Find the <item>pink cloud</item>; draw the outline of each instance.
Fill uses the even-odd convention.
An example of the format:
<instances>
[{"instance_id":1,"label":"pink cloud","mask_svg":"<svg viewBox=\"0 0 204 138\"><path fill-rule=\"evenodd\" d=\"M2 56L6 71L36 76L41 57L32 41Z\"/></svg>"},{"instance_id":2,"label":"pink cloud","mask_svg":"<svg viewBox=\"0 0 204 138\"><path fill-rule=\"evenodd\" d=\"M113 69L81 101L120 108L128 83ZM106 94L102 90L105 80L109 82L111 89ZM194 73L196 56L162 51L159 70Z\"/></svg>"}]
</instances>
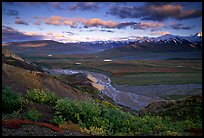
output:
<instances>
[{"instance_id":1,"label":"pink cloud","mask_svg":"<svg viewBox=\"0 0 204 138\"><path fill-rule=\"evenodd\" d=\"M41 23L41 21L40 20L36 20L34 23L34 25L40 25Z\"/></svg>"},{"instance_id":2,"label":"pink cloud","mask_svg":"<svg viewBox=\"0 0 204 138\"><path fill-rule=\"evenodd\" d=\"M170 32L166 31L162 31L160 32L151 32L152 35L156 35L160 36L168 34L170 34Z\"/></svg>"},{"instance_id":3,"label":"pink cloud","mask_svg":"<svg viewBox=\"0 0 204 138\"><path fill-rule=\"evenodd\" d=\"M80 22L86 26L88 27L99 26L103 27L112 28L116 27L118 24L117 22L111 21L105 21L98 18L87 19L81 18L80 17L79 22Z\"/></svg>"},{"instance_id":4,"label":"pink cloud","mask_svg":"<svg viewBox=\"0 0 204 138\"><path fill-rule=\"evenodd\" d=\"M18 17L17 16L15 22L16 24L29 25L26 21L24 21Z\"/></svg>"},{"instance_id":5,"label":"pink cloud","mask_svg":"<svg viewBox=\"0 0 204 138\"><path fill-rule=\"evenodd\" d=\"M145 29L148 28L153 28L162 27L165 25L163 23L157 22L141 22L140 24L141 28Z\"/></svg>"},{"instance_id":6,"label":"pink cloud","mask_svg":"<svg viewBox=\"0 0 204 138\"><path fill-rule=\"evenodd\" d=\"M61 25L62 23L63 18L60 16L52 16L48 18L46 18L44 19L44 23L51 25Z\"/></svg>"},{"instance_id":7,"label":"pink cloud","mask_svg":"<svg viewBox=\"0 0 204 138\"><path fill-rule=\"evenodd\" d=\"M160 22L142 22L138 23L134 22L117 22L109 20L107 21L103 20L99 18L94 18L88 19L79 17L77 18L68 18L60 16L50 16L52 17L44 18L35 18L36 21L34 23L35 25L39 25L41 22L41 21L45 23L45 24L52 25L65 25L73 27L76 27L80 25L84 25L82 26L86 28L90 27L94 27L111 28L119 28L117 29L128 27L128 26L132 28L133 29L158 29L164 26L164 24Z\"/></svg>"}]
</instances>

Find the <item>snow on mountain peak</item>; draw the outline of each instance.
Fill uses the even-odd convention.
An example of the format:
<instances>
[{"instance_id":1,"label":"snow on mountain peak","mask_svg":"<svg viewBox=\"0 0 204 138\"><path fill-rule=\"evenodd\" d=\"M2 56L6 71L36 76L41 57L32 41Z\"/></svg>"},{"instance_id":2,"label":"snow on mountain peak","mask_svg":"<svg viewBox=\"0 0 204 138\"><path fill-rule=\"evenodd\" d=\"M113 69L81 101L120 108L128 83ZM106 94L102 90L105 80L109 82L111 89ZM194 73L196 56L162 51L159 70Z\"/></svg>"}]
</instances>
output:
<instances>
[{"instance_id":1,"label":"snow on mountain peak","mask_svg":"<svg viewBox=\"0 0 204 138\"><path fill-rule=\"evenodd\" d=\"M155 41L169 41L174 40L175 42L175 40L179 41L179 38L181 41L182 38L180 36L168 34L165 34L165 35L155 38Z\"/></svg>"},{"instance_id":2,"label":"snow on mountain peak","mask_svg":"<svg viewBox=\"0 0 204 138\"><path fill-rule=\"evenodd\" d=\"M202 37L202 32L198 32L200 33L197 33L197 36Z\"/></svg>"}]
</instances>

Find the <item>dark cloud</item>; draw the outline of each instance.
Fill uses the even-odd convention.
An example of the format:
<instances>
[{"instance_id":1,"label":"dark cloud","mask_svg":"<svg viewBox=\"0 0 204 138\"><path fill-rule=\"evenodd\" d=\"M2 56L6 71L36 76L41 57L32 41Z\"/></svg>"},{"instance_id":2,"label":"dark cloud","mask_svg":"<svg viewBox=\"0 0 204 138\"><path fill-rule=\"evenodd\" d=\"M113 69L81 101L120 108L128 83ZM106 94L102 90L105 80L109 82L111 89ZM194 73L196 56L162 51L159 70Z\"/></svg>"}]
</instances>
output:
<instances>
[{"instance_id":1,"label":"dark cloud","mask_svg":"<svg viewBox=\"0 0 204 138\"><path fill-rule=\"evenodd\" d=\"M193 18L202 17L202 10L196 10L198 11L194 10L187 10L189 11L185 11L181 13L181 14L176 17L178 20L189 19Z\"/></svg>"},{"instance_id":2,"label":"dark cloud","mask_svg":"<svg viewBox=\"0 0 204 138\"><path fill-rule=\"evenodd\" d=\"M52 2L51 5L56 8L60 8L60 2Z\"/></svg>"},{"instance_id":3,"label":"dark cloud","mask_svg":"<svg viewBox=\"0 0 204 138\"><path fill-rule=\"evenodd\" d=\"M27 22L22 20L21 18L17 17L16 18L15 22L16 24L29 25Z\"/></svg>"},{"instance_id":4,"label":"dark cloud","mask_svg":"<svg viewBox=\"0 0 204 138\"><path fill-rule=\"evenodd\" d=\"M146 3L142 6L115 6L111 7L107 13L118 17L121 18L139 18L143 20L144 20L162 21L169 18L173 18L178 20L189 19L200 17L202 16L202 10L184 10L184 8L181 4L162 2L154 2L150 3Z\"/></svg>"},{"instance_id":5,"label":"dark cloud","mask_svg":"<svg viewBox=\"0 0 204 138\"><path fill-rule=\"evenodd\" d=\"M121 29L125 28L129 26L133 26L139 24L135 22L125 22L123 23L119 23L116 27L116 28Z\"/></svg>"},{"instance_id":6,"label":"dark cloud","mask_svg":"<svg viewBox=\"0 0 204 138\"><path fill-rule=\"evenodd\" d=\"M164 26L163 23L157 22L140 22L138 23L134 22L126 22L122 23L119 23L116 27L116 28L121 29L128 27L132 28L133 29L139 29L143 30L148 29L157 30Z\"/></svg>"},{"instance_id":7,"label":"dark cloud","mask_svg":"<svg viewBox=\"0 0 204 138\"><path fill-rule=\"evenodd\" d=\"M67 32L63 32L71 36L76 35L78 34L68 31Z\"/></svg>"},{"instance_id":8,"label":"dark cloud","mask_svg":"<svg viewBox=\"0 0 204 138\"><path fill-rule=\"evenodd\" d=\"M60 10L64 10L66 9L62 7L60 3L61 2L52 2L51 5L53 8Z\"/></svg>"},{"instance_id":9,"label":"dark cloud","mask_svg":"<svg viewBox=\"0 0 204 138\"><path fill-rule=\"evenodd\" d=\"M69 10L78 10L76 9L84 11L87 10L91 10L95 11L95 10L99 9L99 7L96 2L79 2L75 4L68 7Z\"/></svg>"},{"instance_id":10,"label":"dark cloud","mask_svg":"<svg viewBox=\"0 0 204 138\"><path fill-rule=\"evenodd\" d=\"M99 30L102 32L106 32L113 33L115 31L109 30Z\"/></svg>"},{"instance_id":11,"label":"dark cloud","mask_svg":"<svg viewBox=\"0 0 204 138\"><path fill-rule=\"evenodd\" d=\"M9 42L20 41L35 40L41 40L45 37L44 36L38 35L27 35L12 28L7 26L2 26L2 42Z\"/></svg>"},{"instance_id":12,"label":"dark cloud","mask_svg":"<svg viewBox=\"0 0 204 138\"><path fill-rule=\"evenodd\" d=\"M148 2L144 5L149 6L153 6L151 5L157 6L161 6L169 4L174 4L176 2Z\"/></svg>"},{"instance_id":13,"label":"dark cloud","mask_svg":"<svg viewBox=\"0 0 204 138\"><path fill-rule=\"evenodd\" d=\"M19 15L19 11L15 10L12 10L8 9L6 13L7 15L12 16L18 16Z\"/></svg>"},{"instance_id":14,"label":"dark cloud","mask_svg":"<svg viewBox=\"0 0 204 138\"><path fill-rule=\"evenodd\" d=\"M174 24L170 25L171 28L177 30L181 30L181 29L185 30L189 30L193 28L193 26L184 26L183 24L177 23L179 24Z\"/></svg>"}]
</instances>

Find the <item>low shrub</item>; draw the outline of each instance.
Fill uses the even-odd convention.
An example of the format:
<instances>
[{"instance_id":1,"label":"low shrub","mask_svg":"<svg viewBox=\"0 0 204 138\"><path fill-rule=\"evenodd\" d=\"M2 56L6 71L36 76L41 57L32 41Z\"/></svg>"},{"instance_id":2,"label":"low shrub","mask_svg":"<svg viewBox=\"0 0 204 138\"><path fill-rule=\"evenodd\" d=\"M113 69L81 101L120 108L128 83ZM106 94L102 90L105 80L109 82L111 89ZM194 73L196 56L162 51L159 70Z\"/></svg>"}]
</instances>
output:
<instances>
[{"instance_id":1,"label":"low shrub","mask_svg":"<svg viewBox=\"0 0 204 138\"><path fill-rule=\"evenodd\" d=\"M55 125L59 126L64 123L65 123L65 119L61 116L54 116L52 120L50 120L50 124L51 123Z\"/></svg>"},{"instance_id":2,"label":"low shrub","mask_svg":"<svg viewBox=\"0 0 204 138\"><path fill-rule=\"evenodd\" d=\"M33 100L34 101L38 102L39 103L51 104L55 104L56 100L57 102L58 97L53 93L45 90L37 89L30 89L32 90L28 90L27 93L28 98Z\"/></svg>"},{"instance_id":3,"label":"low shrub","mask_svg":"<svg viewBox=\"0 0 204 138\"><path fill-rule=\"evenodd\" d=\"M106 106L94 103L95 102L85 102L73 101L66 99L61 99L59 100L58 100L55 107L56 113L56 115L60 115L67 121L71 120L72 122L77 123L82 127L90 130L90 133L94 133L95 135L102 134L100 135L105 135L105 133L109 134L113 134L117 132L122 132L127 133L131 130L129 129L130 125L130 121L131 121L133 116L129 113L126 113L119 110L118 109L110 108Z\"/></svg>"},{"instance_id":4,"label":"low shrub","mask_svg":"<svg viewBox=\"0 0 204 138\"><path fill-rule=\"evenodd\" d=\"M173 135L190 135L186 130L190 128L202 128L202 125L200 123L196 123L191 120L181 120L175 121L171 116L167 116L153 115L149 114L141 116L137 115L133 115L127 112L124 112L115 108L109 107L105 104L105 105L91 101L81 102L83 101L72 101L68 99L61 99L56 102L55 111L55 115L65 119L65 121L71 121L77 124L82 127L85 132L91 135L130 135L158 135L164 136Z\"/></svg>"},{"instance_id":5,"label":"low shrub","mask_svg":"<svg viewBox=\"0 0 204 138\"><path fill-rule=\"evenodd\" d=\"M23 101L24 101L22 97L10 87L7 86L3 88L2 91L2 112L7 113L11 113L15 111L17 111L21 109L23 105Z\"/></svg>"},{"instance_id":6,"label":"low shrub","mask_svg":"<svg viewBox=\"0 0 204 138\"><path fill-rule=\"evenodd\" d=\"M23 117L23 118L35 121L39 120L42 115L40 112L35 109L29 109L28 112L27 112L22 115Z\"/></svg>"}]
</instances>

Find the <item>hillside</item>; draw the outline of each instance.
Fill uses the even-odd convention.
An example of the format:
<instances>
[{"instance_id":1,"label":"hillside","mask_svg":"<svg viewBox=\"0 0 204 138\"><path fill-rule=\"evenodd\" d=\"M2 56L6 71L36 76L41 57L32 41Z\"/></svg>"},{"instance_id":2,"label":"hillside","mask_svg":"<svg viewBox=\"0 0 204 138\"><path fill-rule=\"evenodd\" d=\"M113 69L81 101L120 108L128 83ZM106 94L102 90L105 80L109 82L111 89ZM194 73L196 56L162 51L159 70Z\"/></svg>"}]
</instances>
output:
<instances>
[{"instance_id":1,"label":"hillside","mask_svg":"<svg viewBox=\"0 0 204 138\"><path fill-rule=\"evenodd\" d=\"M98 51L93 47L86 47L79 45L81 44L73 43L67 43L69 44L61 43L56 41L50 40L39 40L37 41L33 41L15 42L11 42L4 44L3 43L3 48L4 47L15 53L24 54L34 55L45 54L62 54L79 53L87 53L95 51Z\"/></svg>"},{"instance_id":2,"label":"hillside","mask_svg":"<svg viewBox=\"0 0 204 138\"><path fill-rule=\"evenodd\" d=\"M7 85L9 85L20 92L25 93L27 89L31 89L35 88L40 89L44 89L55 92L58 96L64 97L68 97L72 99L85 99L89 98L83 93L78 92L74 90L69 86L64 84L54 77L45 72L39 67L35 66L12 53L8 54L8 51L3 48L2 51L2 60L3 58L2 67L2 83L3 87Z\"/></svg>"}]
</instances>

